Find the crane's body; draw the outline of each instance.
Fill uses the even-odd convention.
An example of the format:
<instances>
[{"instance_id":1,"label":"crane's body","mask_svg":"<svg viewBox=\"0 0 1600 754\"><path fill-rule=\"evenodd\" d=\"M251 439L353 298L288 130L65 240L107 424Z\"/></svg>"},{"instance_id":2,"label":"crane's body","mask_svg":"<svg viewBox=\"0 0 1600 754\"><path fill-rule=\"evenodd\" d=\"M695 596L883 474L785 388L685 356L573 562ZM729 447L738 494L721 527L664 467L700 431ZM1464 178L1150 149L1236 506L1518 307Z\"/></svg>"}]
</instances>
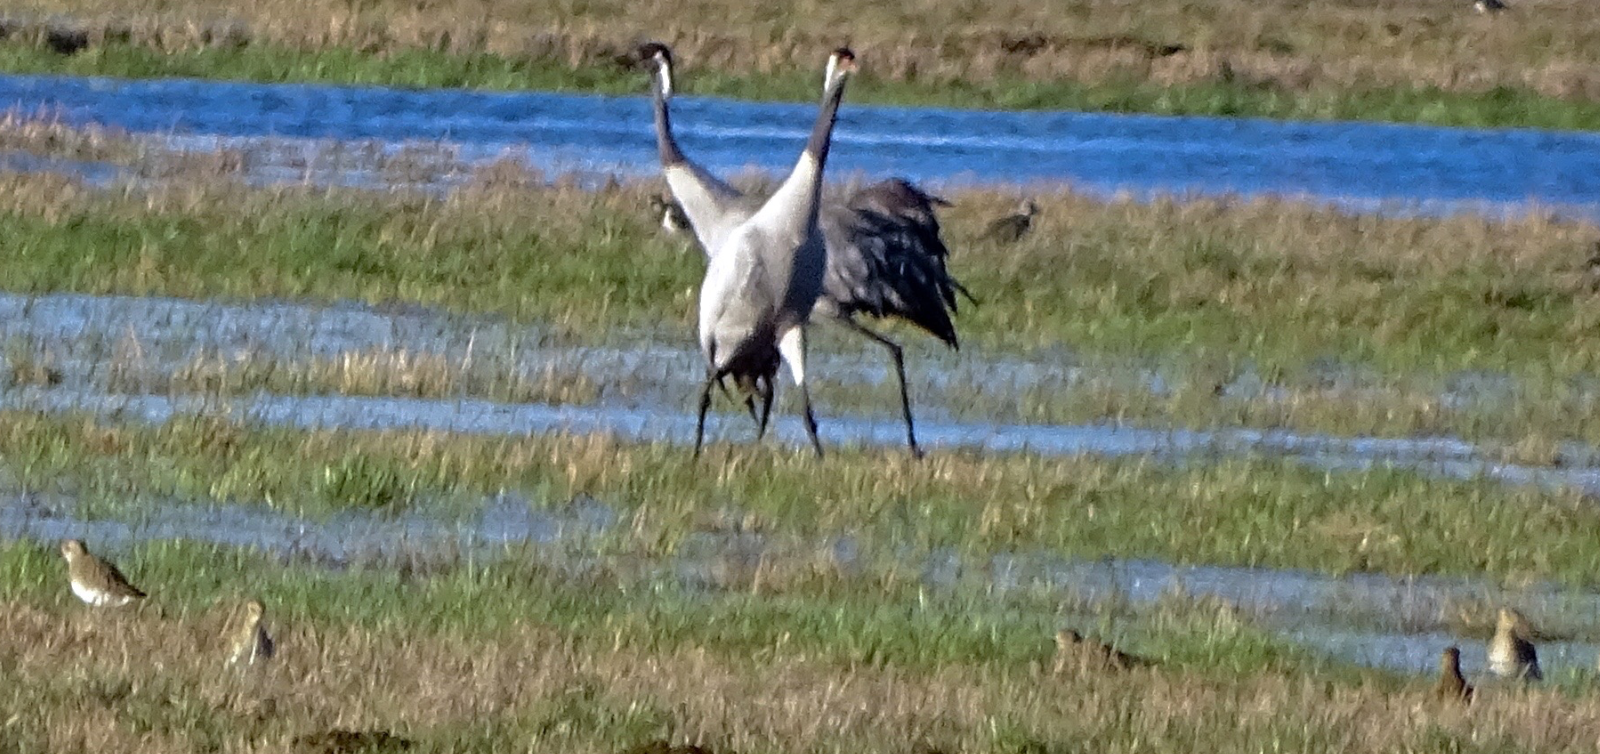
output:
<instances>
[{"instance_id":1,"label":"crane's body","mask_svg":"<svg viewBox=\"0 0 1600 754\"><path fill-rule=\"evenodd\" d=\"M726 209L718 213L701 213L717 231L708 245L708 263L698 302L700 344L707 363L707 378L701 393L697 423L696 454L700 450L713 387L729 377L744 391L763 399L758 431L764 432L772 400L772 386L780 361L786 363L802 395L805 425L815 452L823 454L805 380L804 330L822 288L828 254L817 221L822 176L846 79L853 68L853 54L840 48L829 59L823 101L809 139L792 172L771 196L747 217ZM679 176L695 169L684 161L672 167ZM679 197L692 221L698 222L688 200ZM658 89L658 124L666 115ZM700 188L708 194L718 191L718 182Z\"/></svg>"},{"instance_id":2,"label":"crane's body","mask_svg":"<svg viewBox=\"0 0 1600 754\"><path fill-rule=\"evenodd\" d=\"M902 318L924 329L954 349L959 345L950 315L956 310L956 293L970 296L946 270L948 251L941 240L935 207L947 203L899 179L889 179L862 189L843 201L821 201L819 181L815 209L825 260L821 288L809 316L829 319L889 349L898 379L909 447L920 456L905 379L902 347L857 321L859 315ZM658 148L664 179L682 208L707 258L709 274L733 229L762 210L764 205L684 157L673 136L667 102L672 93L671 52L665 46L652 42L640 48L639 57L655 65L654 110ZM740 384L770 405L771 386L747 382ZM763 431L765 409L756 420ZM753 396L749 408L757 415Z\"/></svg>"}]
</instances>

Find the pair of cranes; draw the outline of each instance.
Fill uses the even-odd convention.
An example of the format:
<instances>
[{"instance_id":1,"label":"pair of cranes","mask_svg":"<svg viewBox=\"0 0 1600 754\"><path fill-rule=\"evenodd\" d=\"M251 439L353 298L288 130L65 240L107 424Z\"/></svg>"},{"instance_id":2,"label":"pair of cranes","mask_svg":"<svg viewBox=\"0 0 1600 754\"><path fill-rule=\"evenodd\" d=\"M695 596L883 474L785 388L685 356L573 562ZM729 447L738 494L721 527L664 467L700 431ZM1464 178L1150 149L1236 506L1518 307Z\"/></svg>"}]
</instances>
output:
<instances>
[{"instance_id":1,"label":"pair of cranes","mask_svg":"<svg viewBox=\"0 0 1600 754\"><path fill-rule=\"evenodd\" d=\"M942 242L935 207L945 202L898 178L867 186L844 201L825 201L820 193L822 177L845 84L855 67L852 51L841 47L830 55L825 73L822 104L803 152L790 174L766 201L746 195L685 157L672 132L668 103L673 93L673 55L667 46L650 42L638 48L638 58L652 67L654 125L663 176L708 259L700 294L698 318L700 344L708 371L699 396L695 454L700 454L713 389L731 379L741 393L762 437L768 423L780 360L786 364L800 392L805 427L816 454L822 454L805 374L805 328L813 316L831 320L887 349L896 370L909 449L920 458L905 376L902 346L858 321L858 315L900 318L919 326L954 349L959 345L951 318L958 293L972 298L945 268L948 251Z\"/></svg>"}]
</instances>

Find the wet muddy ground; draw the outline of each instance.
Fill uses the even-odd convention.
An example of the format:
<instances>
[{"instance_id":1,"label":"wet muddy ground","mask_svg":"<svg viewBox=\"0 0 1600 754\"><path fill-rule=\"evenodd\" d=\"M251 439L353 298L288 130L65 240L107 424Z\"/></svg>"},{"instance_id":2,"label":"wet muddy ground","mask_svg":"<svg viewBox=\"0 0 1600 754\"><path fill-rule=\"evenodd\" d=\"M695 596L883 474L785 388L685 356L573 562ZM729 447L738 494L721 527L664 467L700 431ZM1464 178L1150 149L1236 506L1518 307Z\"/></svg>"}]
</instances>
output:
<instances>
[{"instance_id":1,"label":"wet muddy ground","mask_svg":"<svg viewBox=\"0 0 1600 754\"><path fill-rule=\"evenodd\" d=\"M590 345L533 327L404 307L385 309L353 304L322 307L287 303L230 304L149 298L0 295L0 334L8 360L48 360L50 379L0 390L0 408L93 413L116 421L161 422L181 414L215 415L302 428L423 428L514 436L532 432L607 433L631 439L685 443L692 437L691 395L698 380L698 358L683 335L666 332L615 332ZM1482 637L1460 636L1462 607L1506 602L1524 607L1546 628L1569 627L1579 637L1600 619L1600 595L1536 585L1509 590L1487 581L1357 574L1340 577L1293 571L1177 565L1141 560L1074 561L1044 552L1004 552L978 556L881 544L872 553L845 531L819 541L791 542L751 532L701 532L684 539L671 557L626 561L639 576L708 589L721 588L730 570L824 558L848 574L863 575L889 567L914 569L928 587L1047 591L1075 604L1146 603L1175 596L1209 600L1338 658L1405 671L1426 672L1440 644L1462 643L1468 668L1482 667ZM599 544L626 517L602 500L534 501L510 493L442 511L419 505L402 513L350 511L315 521L256 504L210 501L141 505L137 516L98 516L69 495L20 489L12 483L0 498L0 536L50 541L72 533L118 549L148 539L184 538L259 549L328 564L448 561L530 549L555 566L577 570L618 564ZM954 418L971 385L997 366L972 357L928 352L915 360L921 439L933 451L973 447L996 453L1139 455L1170 463L1207 463L1246 455L1284 458L1327 469L1400 468L1435 474L1600 491L1600 468L1593 466L1530 467L1498 462L1474 443L1440 438L1371 439L1237 429L1190 431L1110 425L1029 425ZM436 355L448 363L484 362L497 370L558 370L586 375L600 387L589 400L563 405L505 402L466 396L432 398L255 392L243 395L168 394L145 389L200 357L329 358L377 349ZM823 437L829 442L896 447L903 441L898 417L887 402L874 409L824 414ZM1004 391L1042 382L1066 390L1095 371L1063 361L1018 359L1004 363ZM882 384L887 374L873 352L820 353L814 369L829 374L835 388ZM1546 642L1548 667L1593 668L1597 647L1583 640ZM729 412L714 426L714 435L741 443L751 434L748 417ZM1161 369L1143 365L1120 375L1161 389ZM778 425L778 442L802 444L799 423L785 415Z\"/></svg>"}]
</instances>

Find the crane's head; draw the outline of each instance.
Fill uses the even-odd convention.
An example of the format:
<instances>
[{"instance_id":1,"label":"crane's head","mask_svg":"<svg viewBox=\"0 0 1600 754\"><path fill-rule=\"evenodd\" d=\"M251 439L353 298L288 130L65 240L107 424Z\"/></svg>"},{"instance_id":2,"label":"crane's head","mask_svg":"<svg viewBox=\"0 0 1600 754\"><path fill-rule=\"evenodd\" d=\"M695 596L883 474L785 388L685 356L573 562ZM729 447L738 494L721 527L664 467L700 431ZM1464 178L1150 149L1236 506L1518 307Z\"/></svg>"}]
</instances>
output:
<instances>
[{"instance_id":1,"label":"crane's head","mask_svg":"<svg viewBox=\"0 0 1600 754\"><path fill-rule=\"evenodd\" d=\"M670 98L672 94L672 85L671 70L673 58L670 48L660 42L648 42L641 45L636 51L636 59L652 71L663 96Z\"/></svg>"},{"instance_id":2,"label":"crane's head","mask_svg":"<svg viewBox=\"0 0 1600 754\"><path fill-rule=\"evenodd\" d=\"M824 86L825 92L842 83L847 76L856 70L855 57L852 51L845 47L839 47L830 56L825 73Z\"/></svg>"}]
</instances>

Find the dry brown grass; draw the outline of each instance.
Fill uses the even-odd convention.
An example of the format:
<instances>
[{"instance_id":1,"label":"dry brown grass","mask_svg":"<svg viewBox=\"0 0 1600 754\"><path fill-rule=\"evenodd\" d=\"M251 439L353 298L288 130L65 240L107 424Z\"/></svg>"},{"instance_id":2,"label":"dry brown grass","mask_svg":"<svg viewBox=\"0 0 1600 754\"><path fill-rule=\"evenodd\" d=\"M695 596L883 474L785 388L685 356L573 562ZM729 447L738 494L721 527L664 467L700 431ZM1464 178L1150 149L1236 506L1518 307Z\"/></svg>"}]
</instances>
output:
<instances>
[{"instance_id":1,"label":"dry brown grass","mask_svg":"<svg viewBox=\"0 0 1600 754\"><path fill-rule=\"evenodd\" d=\"M299 48L350 47L376 52L417 47L458 53L485 52L578 65L606 63L638 39L656 38L675 44L688 67L764 74L812 65L817 50L847 42L869 57L873 74L900 81L980 81L1001 77L1093 83L1127 79L1167 84L1225 79L1275 84L1292 90L1419 85L1455 91L1481 91L1497 86L1525 87L1553 97L1600 98L1600 18L1587 0L1524 0L1499 17L1478 17L1463 0L1292 2L1288 0L1130 3L1089 0L857 3L817 0L774 7L724 0L643 3L606 0L559 2L444 0L426 3L269 0L223 6L202 0L32 0L12 18L37 19L60 13L74 17L82 34L64 36L24 25L17 32L56 45L119 39L168 50L263 41Z\"/></svg>"},{"instance_id":2,"label":"dry brown grass","mask_svg":"<svg viewBox=\"0 0 1600 754\"><path fill-rule=\"evenodd\" d=\"M1033 744L1089 747L1104 752L1168 751L1194 743L1229 748L1278 739L1291 750L1364 752L1443 751L1470 740L1532 752L1585 750L1594 747L1600 724L1600 700L1490 687L1468 711L1434 704L1425 680L1397 689L1270 674L1232 679L1205 678L1158 668L1107 676L960 665L924 674L883 667L832 667L774 647L759 658L729 657L703 647L655 652L574 642L547 628L527 624L488 641L408 634L402 621L374 631L274 623L281 658L263 674L222 673L224 652L217 638L228 613L224 605L192 616L163 617L155 610L89 614L86 608L9 603L0 610L0 666L7 670L6 731L14 740L42 742L50 751L191 751L212 736L224 751L279 751L295 736L332 727L386 730L421 740L473 735L475 728L548 716L551 707L660 711L672 739L708 743L731 751L912 750L920 744L948 751L1013 750ZM535 726L521 738L529 750L615 751L604 730L582 730L582 724Z\"/></svg>"},{"instance_id":3,"label":"dry brown grass","mask_svg":"<svg viewBox=\"0 0 1600 754\"><path fill-rule=\"evenodd\" d=\"M508 402L534 402L558 405L590 403L600 397L602 388L594 378L578 369L560 369L550 364L541 369L521 369L498 362L475 362L470 352L459 359L436 353L389 349L344 352L334 357L294 359L249 352L227 354L215 352L199 355L174 369L152 362L131 334L120 339L106 370L105 389L115 393L233 396L261 391L292 395L329 394L425 398L478 397ZM20 384L39 384L18 376L13 380Z\"/></svg>"}]
</instances>

